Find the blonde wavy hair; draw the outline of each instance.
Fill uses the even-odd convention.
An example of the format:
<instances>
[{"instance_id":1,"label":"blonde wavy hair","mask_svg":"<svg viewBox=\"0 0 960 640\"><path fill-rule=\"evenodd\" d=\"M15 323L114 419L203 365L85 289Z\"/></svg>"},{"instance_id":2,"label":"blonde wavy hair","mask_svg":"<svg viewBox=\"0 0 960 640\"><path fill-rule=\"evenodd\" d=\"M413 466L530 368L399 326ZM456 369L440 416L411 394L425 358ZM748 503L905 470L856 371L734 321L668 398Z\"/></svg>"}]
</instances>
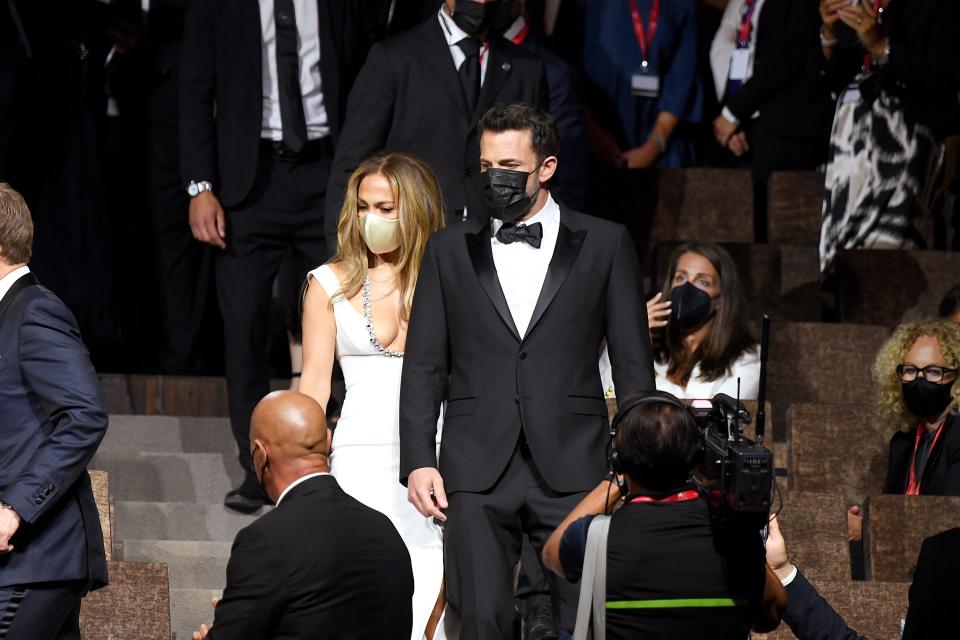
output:
<instances>
[{"instance_id":1,"label":"blonde wavy hair","mask_svg":"<svg viewBox=\"0 0 960 640\"><path fill-rule=\"evenodd\" d=\"M873 378L878 387L877 410L880 417L889 425L901 430L909 430L916 425L916 417L909 413L904 402L901 387L901 381L896 371L897 366L903 363L903 358L919 337L927 336L936 338L948 367L960 368L960 325L938 318L900 325L883 345L878 353L872 369ZM951 405L952 412L957 410L960 384L954 382L954 399Z\"/></svg>"},{"instance_id":2,"label":"blonde wavy hair","mask_svg":"<svg viewBox=\"0 0 960 640\"><path fill-rule=\"evenodd\" d=\"M361 290L372 256L361 234L360 219L358 215L358 193L361 182L369 175L382 175L388 182L394 195L401 232L400 255L395 267L401 282L401 301L400 316L403 321L408 321L412 304L413 295L427 241L430 235L444 226L443 202L438 181L428 165L414 156L400 153L386 153L369 158L359 165L352 175L347 186L338 224L338 254L329 262L338 264L343 268L345 277L340 290L332 297L331 304L342 298L351 299Z\"/></svg>"}]
</instances>

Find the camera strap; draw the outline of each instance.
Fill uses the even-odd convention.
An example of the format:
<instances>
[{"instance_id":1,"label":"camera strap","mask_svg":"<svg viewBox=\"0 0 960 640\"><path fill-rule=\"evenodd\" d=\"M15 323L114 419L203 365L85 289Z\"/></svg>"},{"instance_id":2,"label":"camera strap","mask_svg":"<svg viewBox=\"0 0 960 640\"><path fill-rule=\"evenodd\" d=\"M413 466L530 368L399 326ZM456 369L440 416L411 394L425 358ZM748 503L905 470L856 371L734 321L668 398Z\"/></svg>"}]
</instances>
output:
<instances>
[{"instance_id":1,"label":"camera strap","mask_svg":"<svg viewBox=\"0 0 960 640\"><path fill-rule=\"evenodd\" d=\"M598 515L593 518L588 528L575 630L572 636L573 640L605 640L606 619L607 540L611 517L604 515Z\"/></svg>"}]
</instances>

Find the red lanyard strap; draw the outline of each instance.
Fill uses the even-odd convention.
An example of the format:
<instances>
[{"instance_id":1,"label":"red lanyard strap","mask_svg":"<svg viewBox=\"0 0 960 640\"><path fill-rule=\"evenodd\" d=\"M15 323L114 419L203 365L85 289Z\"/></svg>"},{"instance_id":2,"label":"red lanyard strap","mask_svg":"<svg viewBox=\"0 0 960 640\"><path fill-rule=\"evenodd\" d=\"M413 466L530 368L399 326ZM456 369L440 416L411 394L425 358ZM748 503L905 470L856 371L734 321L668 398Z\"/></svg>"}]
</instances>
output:
<instances>
[{"instance_id":1,"label":"red lanyard strap","mask_svg":"<svg viewBox=\"0 0 960 640\"><path fill-rule=\"evenodd\" d=\"M628 502L632 503L675 503L692 501L700 497L699 493L695 490L686 490L661 498L656 498L649 496L642 495L634 497Z\"/></svg>"},{"instance_id":2,"label":"red lanyard strap","mask_svg":"<svg viewBox=\"0 0 960 640\"><path fill-rule=\"evenodd\" d=\"M924 425L920 422L917 426L914 451L910 467L908 483L905 494L908 495L919 495L921 486L922 478L916 478L916 465L919 446L924 430ZM936 431L934 437L927 450L925 468L933 454L934 449L946 423L946 417L941 419L939 426Z\"/></svg>"},{"instance_id":3,"label":"red lanyard strap","mask_svg":"<svg viewBox=\"0 0 960 640\"><path fill-rule=\"evenodd\" d=\"M649 18L649 23L647 31L644 30L638 4L638 0L630 0L633 25L638 44L640 47L643 59L643 66L646 67L649 60L649 48L654 38L657 29L660 6L660 0L654 0Z\"/></svg>"},{"instance_id":4,"label":"red lanyard strap","mask_svg":"<svg viewBox=\"0 0 960 640\"><path fill-rule=\"evenodd\" d=\"M757 4L757 0L745 0L741 12L741 19L739 28L737 46L743 48L749 45L753 25L752 18Z\"/></svg>"},{"instance_id":5,"label":"red lanyard strap","mask_svg":"<svg viewBox=\"0 0 960 640\"><path fill-rule=\"evenodd\" d=\"M524 41L528 35L529 31L529 25L525 24L524 25L521 30L512 38L512 42L516 45L520 45Z\"/></svg>"}]
</instances>

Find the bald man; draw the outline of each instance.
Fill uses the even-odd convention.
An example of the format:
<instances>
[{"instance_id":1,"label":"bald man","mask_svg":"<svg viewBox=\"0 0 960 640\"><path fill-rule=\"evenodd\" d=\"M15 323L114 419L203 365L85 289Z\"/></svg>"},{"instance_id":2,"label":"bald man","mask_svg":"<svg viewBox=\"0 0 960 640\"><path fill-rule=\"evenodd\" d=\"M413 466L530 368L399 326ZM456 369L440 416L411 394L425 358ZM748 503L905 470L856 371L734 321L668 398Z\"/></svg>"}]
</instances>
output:
<instances>
[{"instance_id":1,"label":"bald man","mask_svg":"<svg viewBox=\"0 0 960 640\"><path fill-rule=\"evenodd\" d=\"M193 635L194 640L290 638L373 640L407 640L411 637L413 580L410 557L401 538L387 517L345 494L328 471L328 432L322 407L309 397L292 391L278 391L263 397L252 413L250 437L253 469L259 484L277 507L237 534L229 560L224 598L216 605L213 628L203 627Z\"/></svg>"}]
</instances>

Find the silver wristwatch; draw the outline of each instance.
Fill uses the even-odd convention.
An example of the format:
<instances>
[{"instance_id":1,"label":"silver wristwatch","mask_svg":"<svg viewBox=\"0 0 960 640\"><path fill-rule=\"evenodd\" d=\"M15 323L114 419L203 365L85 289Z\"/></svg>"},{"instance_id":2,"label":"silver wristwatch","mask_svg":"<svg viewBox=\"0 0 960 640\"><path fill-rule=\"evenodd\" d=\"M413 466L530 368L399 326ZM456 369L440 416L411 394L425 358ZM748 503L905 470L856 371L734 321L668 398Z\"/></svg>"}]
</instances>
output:
<instances>
[{"instance_id":1,"label":"silver wristwatch","mask_svg":"<svg viewBox=\"0 0 960 640\"><path fill-rule=\"evenodd\" d=\"M208 181L190 181L190 182L187 188L187 192L190 197L194 197L205 191L211 191L213 187L212 183Z\"/></svg>"}]
</instances>

